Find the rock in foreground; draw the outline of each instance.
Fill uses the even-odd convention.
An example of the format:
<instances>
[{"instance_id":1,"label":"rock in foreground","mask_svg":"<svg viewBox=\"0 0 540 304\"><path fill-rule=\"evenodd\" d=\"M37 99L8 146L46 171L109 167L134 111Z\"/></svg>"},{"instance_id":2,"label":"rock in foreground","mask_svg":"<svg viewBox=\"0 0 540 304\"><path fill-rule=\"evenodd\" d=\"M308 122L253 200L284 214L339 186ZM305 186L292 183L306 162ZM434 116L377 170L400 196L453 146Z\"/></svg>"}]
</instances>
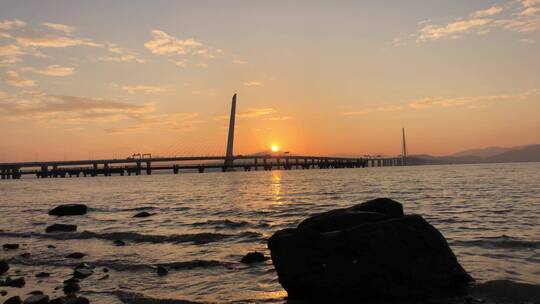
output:
<instances>
[{"instance_id":1,"label":"rock in foreground","mask_svg":"<svg viewBox=\"0 0 540 304\"><path fill-rule=\"evenodd\" d=\"M60 205L54 208L48 212L49 215L62 216L64 216L83 215L87 213L87 206L83 204L66 204L64 205Z\"/></svg>"},{"instance_id":2,"label":"rock in foreground","mask_svg":"<svg viewBox=\"0 0 540 304\"><path fill-rule=\"evenodd\" d=\"M277 232L269 239L268 244L273 262L281 284L288 293L290 298L352 298L360 300L409 299L454 293L472 279L461 266L441 233L418 215L403 215L401 204L389 199L377 199L345 209L338 209L316 215L305 220L295 229L285 229Z\"/></svg>"}]
</instances>

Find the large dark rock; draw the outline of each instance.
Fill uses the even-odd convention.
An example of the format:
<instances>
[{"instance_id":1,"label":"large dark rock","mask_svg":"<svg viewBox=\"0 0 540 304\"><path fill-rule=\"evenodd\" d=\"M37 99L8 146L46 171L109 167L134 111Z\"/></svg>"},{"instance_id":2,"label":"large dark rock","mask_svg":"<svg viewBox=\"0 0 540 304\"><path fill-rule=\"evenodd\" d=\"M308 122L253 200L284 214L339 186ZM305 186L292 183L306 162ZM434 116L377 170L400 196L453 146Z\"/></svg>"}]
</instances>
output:
<instances>
[{"instance_id":1,"label":"large dark rock","mask_svg":"<svg viewBox=\"0 0 540 304\"><path fill-rule=\"evenodd\" d=\"M77 230L77 226L76 225L66 224L54 224L47 227L46 230L47 233L58 232L73 232Z\"/></svg>"},{"instance_id":2,"label":"large dark rock","mask_svg":"<svg viewBox=\"0 0 540 304\"><path fill-rule=\"evenodd\" d=\"M87 213L87 206L83 204L66 204L64 205L60 205L54 208L48 212L49 215L62 216L64 216L83 215Z\"/></svg>"},{"instance_id":3,"label":"large dark rock","mask_svg":"<svg viewBox=\"0 0 540 304\"><path fill-rule=\"evenodd\" d=\"M418 215L403 215L402 205L389 199L378 199L344 209L339 209L316 215L303 221L297 228L278 231L269 239L268 244L279 281L291 298L352 298L358 300L413 299L454 293L472 279L461 266L441 233Z\"/></svg>"}]
</instances>

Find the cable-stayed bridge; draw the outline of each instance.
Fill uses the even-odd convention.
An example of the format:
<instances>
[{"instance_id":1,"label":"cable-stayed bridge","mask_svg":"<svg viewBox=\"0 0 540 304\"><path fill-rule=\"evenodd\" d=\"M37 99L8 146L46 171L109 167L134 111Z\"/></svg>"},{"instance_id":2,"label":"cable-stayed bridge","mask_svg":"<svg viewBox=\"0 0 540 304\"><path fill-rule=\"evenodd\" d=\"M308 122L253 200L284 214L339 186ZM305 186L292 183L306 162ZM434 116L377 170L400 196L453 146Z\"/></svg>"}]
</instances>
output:
<instances>
[{"instance_id":1,"label":"cable-stayed bridge","mask_svg":"<svg viewBox=\"0 0 540 304\"><path fill-rule=\"evenodd\" d=\"M371 156L359 158L280 154L273 153L250 155L234 155L234 141L236 110L236 93L232 99L226 154L222 156L157 157L151 157L151 155L137 155L123 159L108 159L86 160L28 162L0 163L0 179L18 179L24 176L34 176L38 178L58 178L86 176L138 175L145 174L150 175L155 171L167 171L177 174L182 171L193 171L197 172L220 171L226 172L233 171L310 169L317 168L324 169L402 166L406 165L406 155L405 136L403 130L403 155L396 157L389 157Z\"/></svg>"}]
</instances>

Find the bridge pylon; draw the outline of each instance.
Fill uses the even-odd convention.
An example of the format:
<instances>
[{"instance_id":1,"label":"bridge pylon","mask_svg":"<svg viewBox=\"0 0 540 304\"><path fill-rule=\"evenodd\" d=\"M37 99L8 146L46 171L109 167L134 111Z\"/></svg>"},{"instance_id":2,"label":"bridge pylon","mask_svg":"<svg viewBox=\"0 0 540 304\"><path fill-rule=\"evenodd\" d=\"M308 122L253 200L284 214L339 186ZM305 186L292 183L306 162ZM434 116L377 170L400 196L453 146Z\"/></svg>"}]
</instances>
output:
<instances>
[{"instance_id":1,"label":"bridge pylon","mask_svg":"<svg viewBox=\"0 0 540 304\"><path fill-rule=\"evenodd\" d=\"M235 93L232 98L232 102L230 115L229 128L227 146L226 155L224 163L224 171L234 171L233 165L234 159L233 151L234 143L235 120L236 112L236 98L237 94Z\"/></svg>"}]
</instances>

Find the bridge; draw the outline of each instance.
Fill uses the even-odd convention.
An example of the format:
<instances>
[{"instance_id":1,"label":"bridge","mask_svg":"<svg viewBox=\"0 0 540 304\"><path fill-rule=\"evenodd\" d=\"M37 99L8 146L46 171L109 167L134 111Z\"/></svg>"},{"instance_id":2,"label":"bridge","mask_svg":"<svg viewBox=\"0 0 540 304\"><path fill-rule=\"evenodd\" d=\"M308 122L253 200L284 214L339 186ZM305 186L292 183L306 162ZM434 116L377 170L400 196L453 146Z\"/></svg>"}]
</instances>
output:
<instances>
[{"instance_id":1,"label":"bridge","mask_svg":"<svg viewBox=\"0 0 540 304\"><path fill-rule=\"evenodd\" d=\"M232 99L226 155L222 156L165 157L130 157L123 159L111 159L31 162L0 163L0 179L19 179L23 176L34 176L38 178L58 178L87 176L138 175L144 174L149 175L156 171L167 171L177 174L181 171L193 171L201 173L212 171L221 171L225 172L242 170L247 171L265 170L318 169L357 168L393 166L406 166L406 151L403 132L403 142L404 156L392 157L369 156L360 158L278 154L271 153L262 155L233 155L236 111L236 93Z\"/></svg>"}]
</instances>

